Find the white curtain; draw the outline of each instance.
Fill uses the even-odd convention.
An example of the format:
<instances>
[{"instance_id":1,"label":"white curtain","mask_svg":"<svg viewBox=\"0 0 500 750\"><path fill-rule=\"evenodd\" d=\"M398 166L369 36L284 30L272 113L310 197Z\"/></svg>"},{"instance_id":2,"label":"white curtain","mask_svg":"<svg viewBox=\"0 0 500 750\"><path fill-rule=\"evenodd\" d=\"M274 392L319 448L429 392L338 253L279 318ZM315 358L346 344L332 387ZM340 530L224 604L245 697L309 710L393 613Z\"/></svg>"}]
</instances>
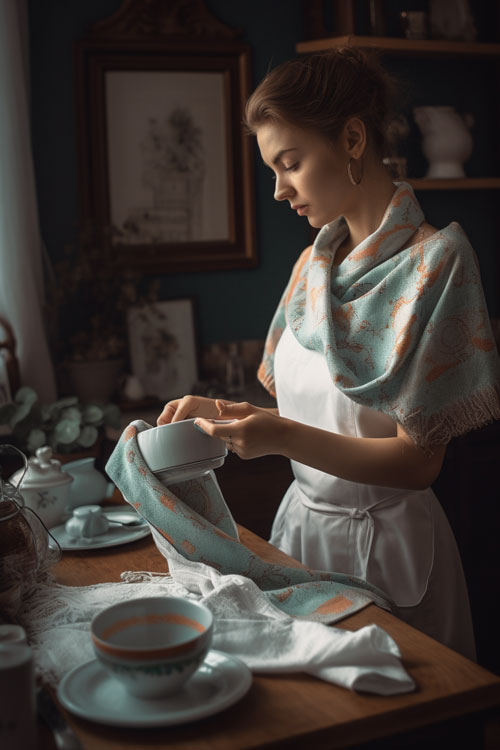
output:
<instances>
[{"instance_id":1,"label":"white curtain","mask_svg":"<svg viewBox=\"0 0 500 750\"><path fill-rule=\"evenodd\" d=\"M29 82L27 53L28 32L26 0L0 0L0 313L12 326L17 342L17 354L20 364L22 384L32 386L44 403L52 401L56 396L55 379L42 318L43 286L42 247L39 226L30 133Z\"/></svg>"}]
</instances>

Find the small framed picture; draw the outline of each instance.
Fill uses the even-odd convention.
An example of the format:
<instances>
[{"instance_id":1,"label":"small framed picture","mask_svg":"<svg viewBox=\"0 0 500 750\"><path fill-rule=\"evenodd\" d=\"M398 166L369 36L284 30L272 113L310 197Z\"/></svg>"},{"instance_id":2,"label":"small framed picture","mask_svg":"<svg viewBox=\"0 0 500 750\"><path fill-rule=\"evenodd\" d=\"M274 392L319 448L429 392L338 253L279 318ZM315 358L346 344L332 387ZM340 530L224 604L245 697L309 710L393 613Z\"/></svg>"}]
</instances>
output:
<instances>
[{"instance_id":1,"label":"small framed picture","mask_svg":"<svg viewBox=\"0 0 500 750\"><path fill-rule=\"evenodd\" d=\"M168 400L181 397L191 391L198 378L197 353L193 305L192 300L187 298L163 301L152 304L130 308L128 315L129 344L132 374L138 378L147 396L154 396L161 400Z\"/></svg>"}]
</instances>

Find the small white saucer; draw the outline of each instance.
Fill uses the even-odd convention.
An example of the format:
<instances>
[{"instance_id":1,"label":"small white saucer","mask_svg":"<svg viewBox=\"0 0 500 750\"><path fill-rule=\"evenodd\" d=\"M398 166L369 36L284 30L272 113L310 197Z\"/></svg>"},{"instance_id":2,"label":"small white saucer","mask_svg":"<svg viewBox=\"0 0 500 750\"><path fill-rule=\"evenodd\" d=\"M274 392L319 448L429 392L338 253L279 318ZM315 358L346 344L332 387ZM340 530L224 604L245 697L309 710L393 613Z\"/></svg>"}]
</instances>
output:
<instances>
[{"instance_id":1,"label":"small white saucer","mask_svg":"<svg viewBox=\"0 0 500 750\"><path fill-rule=\"evenodd\" d=\"M111 525L107 532L89 539L85 538L74 539L68 535L63 524L49 529L50 533L58 542L62 550L68 551L97 549L115 546L131 542L147 536L150 532L150 528L147 522L143 521L139 525L129 526ZM133 510L128 510L108 508L103 508L104 514L111 520L115 519L122 521L132 520L142 518ZM55 547L54 543L49 537L49 543L51 547Z\"/></svg>"},{"instance_id":2,"label":"small white saucer","mask_svg":"<svg viewBox=\"0 0 500 750\"><path fill-rule=\"evenodd\" d=\"M96 659L77 667L64 676L57 691L59 701L66 709L84 719L113 726L130 727L151 727L175 725L209 716L227 708L240 699L248 691L253 678L248 667L237 658L216 650L210 650L203 663L177 694L161 699L142 699L131 696L122 684L109 675Z\"/></svg>"}]
</instances>

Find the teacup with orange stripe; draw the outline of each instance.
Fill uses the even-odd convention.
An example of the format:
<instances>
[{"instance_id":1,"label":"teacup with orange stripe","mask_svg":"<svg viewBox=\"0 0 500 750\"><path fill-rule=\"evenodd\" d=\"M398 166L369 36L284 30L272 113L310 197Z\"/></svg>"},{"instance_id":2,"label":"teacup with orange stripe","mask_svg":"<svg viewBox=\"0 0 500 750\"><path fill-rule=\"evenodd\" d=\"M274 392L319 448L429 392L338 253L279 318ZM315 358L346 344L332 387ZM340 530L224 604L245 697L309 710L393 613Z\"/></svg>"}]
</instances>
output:
<instances>
[{"instance_id":1,"label":"teacup with orange stripe","mask_svg":"<svg viewBox=\"0 0 500 750\"><path fill-rule=\"evenodd\" d=\"M101 663L132 695L143 698L160 698L177 692L203 661L211 644L213 628L213 616L208 608L194 600L167 596L138 598L122 602L105 608L93 618L90 630L95 653Z\"/></svg>"}]
</instances>

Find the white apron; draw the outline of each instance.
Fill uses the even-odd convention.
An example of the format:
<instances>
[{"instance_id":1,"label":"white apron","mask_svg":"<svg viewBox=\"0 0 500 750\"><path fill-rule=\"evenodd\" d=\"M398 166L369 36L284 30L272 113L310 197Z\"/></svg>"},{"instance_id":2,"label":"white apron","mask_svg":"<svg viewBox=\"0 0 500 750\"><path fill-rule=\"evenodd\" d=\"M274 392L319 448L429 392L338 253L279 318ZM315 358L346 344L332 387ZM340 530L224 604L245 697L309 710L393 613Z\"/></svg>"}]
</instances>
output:
<instances>
[{"instance_id":1,"label":"white apron","mask_svg":"<svg viewBox=\"0 0 500 750\"><path fill-rule=\"evenodd\" d=\"M354 483L292 461L292 469L295 477L279 508L273 525L270 542L309 567L359 576L386 592L398 605L398 617L474 660L475 651L467 589L454 536L439 502L430 488L422 491L404 490ZM361 437L390 437L396 435L396 425L386 415L355 403L334 386L325 361L320 353L301 347L288 327L280 339L276 352L274 370L279 412L284 417L339 434Z\"/></svg>"}]
</instances>

